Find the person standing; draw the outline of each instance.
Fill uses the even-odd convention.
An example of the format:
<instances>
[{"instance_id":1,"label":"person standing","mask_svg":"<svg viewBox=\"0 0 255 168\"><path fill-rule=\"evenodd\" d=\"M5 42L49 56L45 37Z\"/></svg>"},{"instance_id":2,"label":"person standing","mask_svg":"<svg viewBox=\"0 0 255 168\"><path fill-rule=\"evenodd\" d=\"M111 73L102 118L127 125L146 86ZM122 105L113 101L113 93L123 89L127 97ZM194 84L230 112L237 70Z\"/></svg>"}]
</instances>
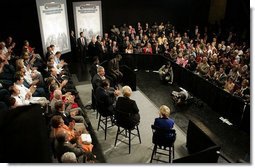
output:
<instances>
[{"instance_id":1,"label":"person standing","mask_svg":"<svg viewBox=\"0 0 255 168\"><path fill-rule=\"evenodd\" d=\"M116 58L111 59L108 63L108 68L110 77L112 77L113 81L112 81L114 84L114 86L118 86L118 85L121 81L123 77L123 73L120 71L119 66L119 62L121 61L122 57L120 54L118 54L114 57Z\"/></svg>"},{"instance_id":2,"label":"person standing","mask_svg":"<svg viewBox=\"0 0 255 168\"><path fill-rule=\"evenodd\" d=\"M77 40L78 52L78 59L80 62L84 62L85 63L86 56L87 44L86 38L84 37L84 33L82 32L80 32L80 36Z\"/></svg>"},{"instance_id":3,"label":"person standing","mask_svg":"<svg viewBox=\"0 0 255 168\"><path fill-rule=\"evenodd\" d=\"M71 49L72 57L75 58L76 61L78 61L76 53L76 49L77 45L75 34L73 30L71 30L70 38L71 44Z\"/></svg>"}]
</instances>

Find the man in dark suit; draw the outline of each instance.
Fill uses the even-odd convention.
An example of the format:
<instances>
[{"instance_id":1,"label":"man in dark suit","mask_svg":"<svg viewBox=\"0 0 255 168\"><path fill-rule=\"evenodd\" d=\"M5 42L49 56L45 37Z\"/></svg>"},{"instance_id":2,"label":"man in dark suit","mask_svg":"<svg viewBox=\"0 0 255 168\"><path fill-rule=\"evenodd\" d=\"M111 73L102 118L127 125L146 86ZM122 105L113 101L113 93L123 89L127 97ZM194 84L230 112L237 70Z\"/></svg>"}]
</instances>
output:
<instances>
[{"instance_id":1,"label":"man in dark suit","mask_svg":"<svg viewBox=\"0 0 255 168\"><path fill-rule=\"evenodd\" d=\"M84 33L82 32L80 32L80 36L77 40L77 44L79 56L79 61L84 62L85 62L86 57L87 43L85 36L84 38Z\"/></svg>"},{"instance_id":2,"label":"man in dark suit","mask_svg":"<svg viewBox=\"0 0 255 168\"><path fill-rule=\"evenodd\" d=\"M122 56L118 54L117 56L116 54L116 57L110 60L108 64L109 75L111 76L115 85L116 85L120 82L123 77L123 73L119 70L119 63L122 58Z\"/></svg>"},{"instance_id":3,"label":"man in dark suit","mask_svg":"<svg viewBox=\"0 0 255 168\"><path fill-rule=\"evenodd\" d=\"M112 88L109 87L109 82L106 78L106 80L103 80L101 84L96 90L96 99L98 108L101 109L104 114L108 116L109 115L113 115L114 113L114 107L115 99L116 101L115 94L116 96L118 95L118 91L116 91Z\"/></svg>"},{"instance_id":4,"label":"man in dark suit","mask_svg":"<svg viewBox=\"0 0 255 168\"><path fill-rule=\"evenodd\" d=\"M47 51L45 55L45 61L48 61L48 58L52 55L53 57L54 53L53 54L53 49L54 48L50 47L54 45L51 45L47 47Z\"/></svg>"},{"instance_id":5,"label":"man in dark suit","mask_svg":"<svg viewBox=\"0 0 255 168\"><path fill-rule=\"evenodd\" d=\"M57 133L56 138L57 142L58 142L56 146L56 155L59 162L61 162L61 156L66 152L74 152L77 158L79 158L79 157L84 155L85 153L83 149L82 148L81 144L78 143L74 145L75 144L71 144L68 140L68 135L66 131L62 130Z\"/></svg>"},{"instance_id":6,"label":"man in dark suit","mask_svg":"<svg viewBox=\"0 0 255 168\"><path fill-rule=\"evenodd\" d=\"M92 57L98 56L101 61L102 59L103 50L102 52L102 46L100 42L97 38L93 36L91 40L91 42L89 42L88 47L88 54L91 60L92 59L94 58Z\"/></svg>"},{"instance_id":7,"label":"man in dark suit","mask_svg":"<svg viewBox=\"0 0 255 168\"><path fill-rule=\"evenodd\" d=\"M69 124L69 116L65 111L65 102L64 104L62 100L57 100L59 101L56 101L54 105L55 107L55 111L53 112L53 116L60 115L62 118L66 126L67 125Z\"/></svg>"},{"instance_id":8,"label":"man in dark suit","mask_svg":"<svg viewBox=\"0 0 255 168\"><path fill-rule=\"evenodd\" d=\"M104 79L106 79L105 75L105 71L104 67L100 66L98 66L97 69L97 73L93 76L92 81L92 86L94 90L95 92L98 86L99 87Z\"/></svg>"},{"instance_id":9,"label":"man in dark suit","mask_svg":"<svg viewBox=\"0 0 255 168\"><path fill-rule=\"evenodd\" d=\"M93 65L92 63L91 67L89 71L91 78L91 83L93 79L93 78L97 73L97 69L99 65L99 59L96 55L95 58L94 56L92 62L93 60Z\"/></svg>"},{"instance_id":10,"label":"man in dark suit","mask_svg":"<svg viewBox=\"0 0 255 168\"><path fill-rule=\"evenodd\" d=\"M131 97L132 91L130 87L129 86L125 86L122 88L123 92L123 97L119 97L117 100L116 105L116 114L117 124L118 124L123 127L127 128L131 128L130 129L139 124L140 120L140 117L139 110L135 101L129 98Z\"/></svg>"},{"instance_id":11,"label":"man in dark suit","mask_svg":"<svg viewBox=\"0 0 255 168\"><path fill-rule=\"evenodd\" d=\"M78 61L76 53L76 49L77 43L74 31L72 29L70 36L71 47L72 57L75 58L76 61Z\"/></svg>"}]
</instances>

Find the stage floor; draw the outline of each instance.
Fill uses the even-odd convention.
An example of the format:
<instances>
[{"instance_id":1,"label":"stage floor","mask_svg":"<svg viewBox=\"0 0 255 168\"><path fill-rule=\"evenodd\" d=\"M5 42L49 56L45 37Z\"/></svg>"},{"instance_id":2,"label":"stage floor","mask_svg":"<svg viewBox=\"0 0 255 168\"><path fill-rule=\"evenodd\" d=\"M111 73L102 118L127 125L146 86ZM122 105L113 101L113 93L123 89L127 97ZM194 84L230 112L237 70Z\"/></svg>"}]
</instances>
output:
<instances>
[{"instance_id":1,"label":"stage floor","mask_svg":"<svg viewBox=\"0 0 255 168\"><path fill-rule=\"evenodd\" d=\"M157 73L153 72L137 71L137 86L139 91L145 95L155 106L157 108L164 104L170 107L172 111L171 116L175 121L176 124L185 135L187 133L188 119L196 120L201 122L205 125L218 137L215 141L222 147L222 152L235 162L239 159L246 159L251 147L250 142L250 136L235 126L231 126L224 123L219 119L221 117L218 113L214 111L204 103L200 100L196 99L200 104L193 103L180 107L176 107L173 103L170 94L173 90L177 90L179 88L175 84L171 85L165 85L160 82ZM89 63L80 65L80 63L75 63L70 65L70 69L74 77L74 82L78 85L83 85L90 84L90 77L88 71L90 67ZM87 94L87 101L84 102L90 101L90 94ZM115 163L114 159L110 159L109 161ZM107 142L112 145L115 142ZM148 162L144 158L143 163ZM149 127L152 122L148 122ZM151 142L151 138L147 140ZM106 160L108 163L108 159L107 157ZM151 132L151 129L147 130Z\"/></svg>"}]
</instances>

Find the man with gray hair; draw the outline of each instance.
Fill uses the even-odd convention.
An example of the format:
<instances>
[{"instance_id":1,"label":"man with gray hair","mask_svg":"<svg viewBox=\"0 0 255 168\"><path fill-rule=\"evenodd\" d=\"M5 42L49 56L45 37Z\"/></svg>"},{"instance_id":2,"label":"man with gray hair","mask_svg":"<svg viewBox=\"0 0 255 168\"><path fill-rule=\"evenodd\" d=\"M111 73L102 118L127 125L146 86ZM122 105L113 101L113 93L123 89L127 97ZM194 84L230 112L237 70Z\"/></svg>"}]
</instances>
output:
<instances>
[{"instance_id":1,"label":"man with gray hair","mask_svg":"<svg viewBox=\"0 0 255 168\"><path fill-rule=\"evenodd\" d=\"M65 152L61 157L61 162L64 163L77 163L77 159L75 153L73 152Z\"/></svg>"},{"instance_id":2,"label":"man with gray hair","mask_svg":"<svg viewBox=\"0 0 255 168\"><path fill-rule=\"evenodd\" d=\"M99 87L101 85L102 81L106 79L105 75L105 71L104 67L100 66L98 66L97 70L97 74L95 74L92 80L92 84L94 91L95 91L97 87Z\"/></svg>"}]
</instances>

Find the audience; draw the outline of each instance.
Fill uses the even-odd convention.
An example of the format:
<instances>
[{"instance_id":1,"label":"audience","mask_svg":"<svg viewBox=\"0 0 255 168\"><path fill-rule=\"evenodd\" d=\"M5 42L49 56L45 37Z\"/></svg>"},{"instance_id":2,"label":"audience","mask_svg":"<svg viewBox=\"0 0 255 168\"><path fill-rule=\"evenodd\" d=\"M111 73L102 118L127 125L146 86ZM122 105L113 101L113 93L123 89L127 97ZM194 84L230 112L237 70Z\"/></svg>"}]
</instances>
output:
<instances>
[{"instance_id":1,"label":"audience","mask_svg":"<svg viewBox=\"0 0 255 168\"><path fill-rule=\"evenodd\" d=\"M79 135L84 134L88 134L86 127L88 127L83 116L85 114L76 101L78 94L71 80L68 65L65 61L61 59L61 51L54 52L55 45L51 45L47 47L47 53L45 57L41 57L38 53L35 52L35 48L31 47L28 40L25 40L21 53L15 53L19 50L15 50L16 44L10 35L6 40L6 44L4 41L0 41L0 102L1 110L11 110L19 106L28 106L31 104L40 104L42 109L45 110L42 114L46 119L51 118L56 116L60 116L62 120L66 122L69 133ZM81 144L82 153L91 153L93 146L91 142L83 142L80 140L76 142ZM77 153L79 144L75 148L73 148L75 144L69 145L69 147ZM87 157L83 157L85 161L92 162L94 157ZM58 160L60 161L61 154L58 154ZM65 144L62 147L66 149ZM52 102L48 104L50 100ZM63 142L63 141L57 145L59 145Z\"/></svg>"},{"instance_id":2,"label":"audience","mask_svg":"<svg viewBox=\"0 0 255 168\"><path fill-rule=\"evenodd\" d=\"M249 74L250 64L250 50L243 38L241 38L241 34L232 31L228 31L228 28L220 27L223 29L215 29L212 27L206 27L203 29L197 25L191 30L184 30L183 34L175 28L175 26L170 24L169 22L165 24L161 22L159 26L155 23L150 27L147 22L144 27L140 21L134 28L131 24L127 28L126 24L119 28L115 25L111 32L114 32L115 29L120 31L120 33L111 33L110 39L107 38L108 41L114 40L114 45L118 46L118 51L128 53L132 53L131 48L133 48L133 53L156 54L166 55L171 60L197 74L223 89L225 84L224 80L225 76L224 74L233 76L233 79L236 86L233 93L240 88L242 79L250 80ZM144 61L150 66L151 62L151 57L146 57L149 59ZM219 76L219 70L223 76L219 83L218 74ZM111 43L105 43L107 47L112 47ZM111 54L113 53L108 51L104 54Z\"/></svg>"},{"instance_id":3,"label":"audience","mask_svg":"<svg viewBox=\"0 0 255 168\"><path fill-rule=\"evenodd\" d=\"M77 158L82 157L85 153L85 152L82 148L81 144L79 143L73 144L72 145L68 139L68 135L66 131L62 130L56 134L57 145L56 146L56 155L59 162L61 162L61 158L63 154L67 152L71 152L75 153L75 154Z\"/></svg>"},{"instance_id":4,"label":"audience","mask_svg":"<svg viewBox=\"0 0 255 168\"><path fill-rule=\"evenodd\" d=\"M104 79L108 78L112 87L120 82L124 75L119 70L120 53L156 54L164 55L172 61L197 74L233 95L237 96L248 102L250 101L250 49L246 41L241 38L240 32L228 31L222 29L222 33L214 29L205 30L197 25L194 29L190 30L179 31L175 26L168 23L155 23L150 26L147 22L144 26L140 21L136 26L123 24L119 29L115 24L110 30L110 34L105 33L103 37L93 37L89 45L90 50L88 54L97 56L94 60L93 68L91 70L91 80L94 91L96 91L97 99L107 104L105 106L113 115L116 102L116 109L120 111L130 113L130 122L122 121L131 124L130 127L140 123L140 119L139 110L135 101L130 99L132 92L131 88L127 86L123 86L123 97L115 98L120 95L119 91L109 87L109 83ZM75 125L83 124L84 130L86 129L87 125L82 115L82 111L75 101L77 92L70 79L71 75L68 70L68 65L65 61L61 60L61 52L55 51L55 47L52 43L47 48L45 57L41 57L30 44L28 40L25 40L22 48L18 49L13 37L9 36L5 41L0 41L0 101L1 107L12 109L18 106L28 105L32 103L38 103L42 105L47 105L50 100L50 108L53 115L60 114L68 126L71 122L70 116L76 121ZM70 145L66 137L66 131L62 131L56 137L59 142L58 147L58 160L64 162L73 162L77 161L72 153L68 153L64 155L65 151L74 152L77 158L85 153L80 142ZM173 120L169 119L170 109L163 105L160 109L160 117L155 120L155 125L162 121L166 121L168 127L172 128L174 124ZM87 54L87 43L82 31L80 37L77 41L79 54L79 60L83 62ZM172 68L166 64L161 67L159 71L161 79L173 84L173 75ZM101 63L111 57L116 54L116 58L110 59L108 67L112 78L106 77L104 67L99 65L99 58ZM86 162L93 162L93 157L90 157L89 153L86 158ZM151 65L153 63L150 55L146 62ZM188 94L182 94L185 101ZM22 50L20 54L16 52Z\"/></svg>"}]
</instances>

